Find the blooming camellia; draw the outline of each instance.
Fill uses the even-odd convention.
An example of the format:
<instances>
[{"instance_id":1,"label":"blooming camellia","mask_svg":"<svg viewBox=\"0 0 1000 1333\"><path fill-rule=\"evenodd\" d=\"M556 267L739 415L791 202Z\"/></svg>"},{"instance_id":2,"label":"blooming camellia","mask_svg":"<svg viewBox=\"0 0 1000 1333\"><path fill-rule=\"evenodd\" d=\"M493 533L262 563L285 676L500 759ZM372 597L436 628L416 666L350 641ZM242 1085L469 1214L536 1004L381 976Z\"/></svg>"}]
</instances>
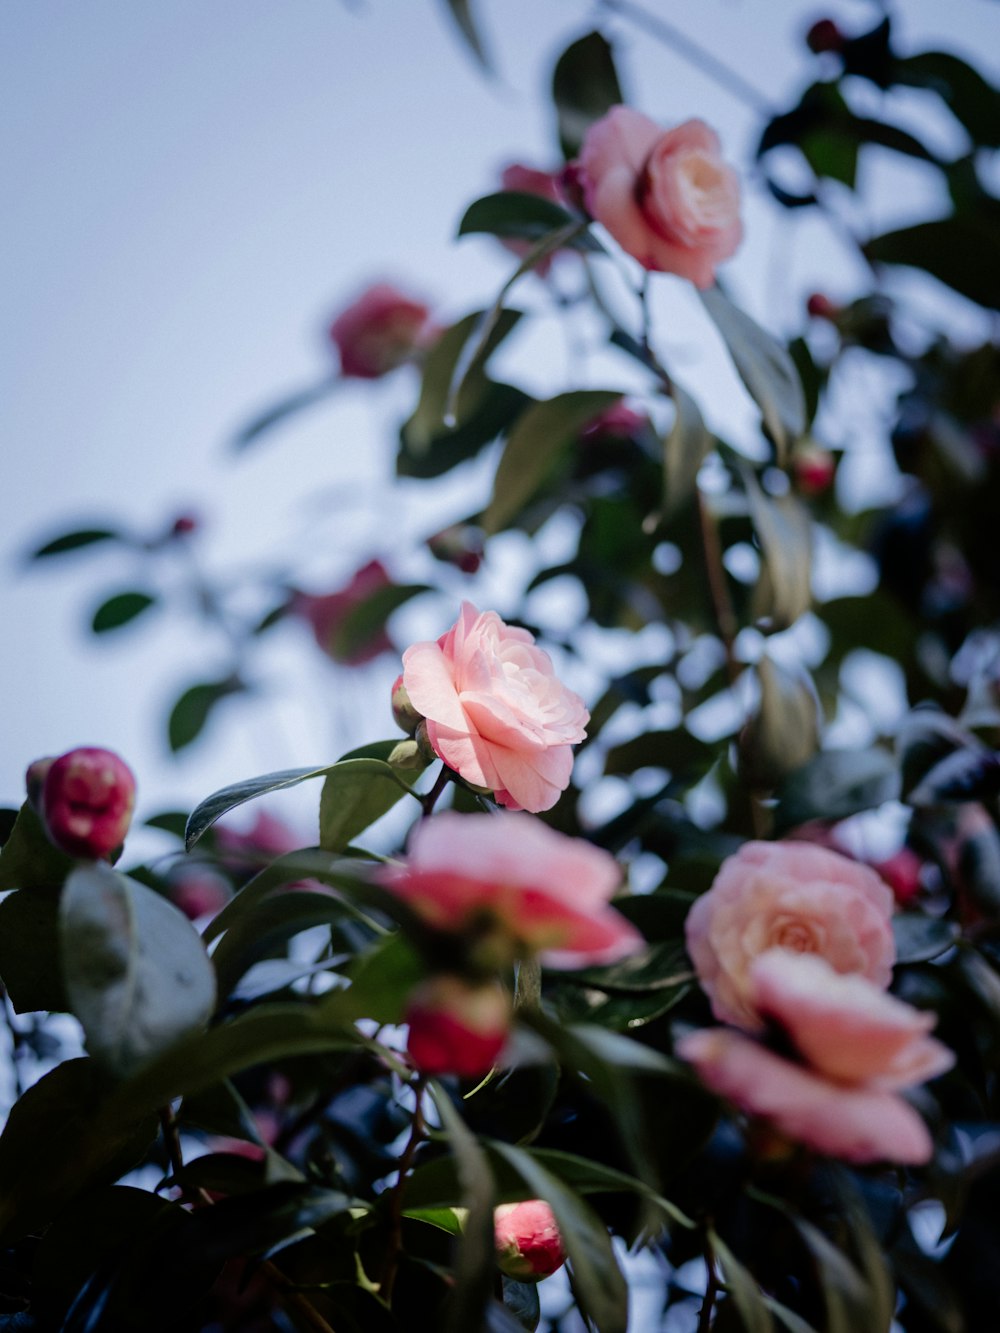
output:
<instances>
[{"instance_id":1,"label":"blooming camellia","mask_svg":"<svg viewBox=\"0 0 1000 1333\"><path fill-rule=\"evenodd\" d=\"M896 950L890 921L894 902L889 888L872 869L824 847L804 842L752 842L724 861L709 891L695 902L686 921L687 949L717 1019L755 1032L764 1025L751 997L750 967L757 956L775 947L798 953L815 953L826 959L837 973L858 973L884 989L889 983Z\"/></svg>"},{"instance_id":2,"label":"blooming camellia","mask_svg":"<svg viewBox=\"0 0 1000 1333\"><path fill-rule=\"evenodd\" d=\"M540 952L544 963L557 967L600 965L616 961L644 947L641 935L609 902L620 882L620 870L611 854L581 839L568 837L521 813L464 814L445 812L421 823L412 834L405 863L381 869L379 879L435 929L453 932L474 931L490 944L490 962L503 963Z\"/></svg>"},{"instance_id":3,"label":"blooming camellia","mask_svg":"<svg viewBox=\"0 0 1000 1333\"><path fill-rule=\"evenodd\" d=\"M426 340L430 329L430 311L426 305L409 297L389 284L381 283L367 289L333 321L328 334L340 353L341 373L346 377L370 379L381 377L413 357Z\"/></svg>"},{"instance_id":4,"label":"blooming camellia","mask_svg":"<svg viewBox=\"0 0 1000 1333\"><path fill-rule=\"evenodd\" d=\"M553 1211L548 1203L540 1199L498 1206L494 1212L495 1245L498 1265L504 1274L517 1281L535 1282L549 1276L561 1267L566 1257L561 1235Z\"/></svg>"},{"instance_id":5,"label":"blooming camellia","mask_svg":"<svg viewBox=\"0 0 1000 1333\"><path fill-rule=\"evenodd\" d=\"M438 640L416 643L403 653L403 682L413 706L426 718L428 739L436 754L470 784L493 790L498 802L508 807L536 812L551 808L568 784L572 767L572 745L583 740L589 714L581 699L556 678L551 660L527 630L506 625L495 612L481 613L466 601L455 625Z\"/></svg>"},{"instance_id":6,"label":"blooming camellia","mask_svg":"<svg viewBox=\"0 0 1000 1333\"><path fill-rule=\"evenodd\" d=\"M945 1072L955 1062L952 1053L927 1034L935 1020L883 992L864 977L839 975L824 960L777 949L759 956L750 969L755 1006L783 1030L807 1065L793 1063L741 1033L723 1028L686 1034L677 1044L678 1053L694 1065L705 1084L749 1113L763 1117L784 1134L820 1151L857 1163L884 1160L915 1165L929 1160L933 1146L927 1128L914 1109L894 1093Z\"/></svg>"},{"instance_id":7,"label":"blooming camellia","mask_svg":"<svg viewBox=\"0 0 1000 1333\"><path fill-rule=\"evenodd\" d=\"M705 289L713 284L716 266L734 253L741 239L739 182L735 172L721 159L719 139L713 130L697 119L667 130L631 108L616 106L588 129L581 151L579 165L587 210L646 269L676 273Z\"/></svg>"},{"instance_id":8,"label":"blooming camellia","mask_svg":"<svg viewBox=\"0 0 1000 1333\"><path fill-rule=\"evenodd\" d=\"M42 816L50 838L62 850L73 856L97 859L105 858L122 844L130 824L135 797L135 779L130 769L116 753L97 747L79 747L53 760L45 771L40 800Z\"/></svg>"}]
</instances>

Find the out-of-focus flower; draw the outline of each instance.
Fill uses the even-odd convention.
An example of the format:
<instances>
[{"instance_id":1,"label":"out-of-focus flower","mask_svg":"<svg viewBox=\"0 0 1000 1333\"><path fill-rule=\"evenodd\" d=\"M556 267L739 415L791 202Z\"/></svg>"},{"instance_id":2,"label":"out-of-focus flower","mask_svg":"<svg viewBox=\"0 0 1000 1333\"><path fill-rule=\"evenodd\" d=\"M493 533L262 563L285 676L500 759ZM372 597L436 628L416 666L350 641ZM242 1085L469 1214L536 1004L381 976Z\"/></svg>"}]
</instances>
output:
<instances>
[{"instance_id":1,"label":"out-of-focus flower","mask_svg":"<svg viewBox=\"0 0 1000 1333\"><path fill-rule=\"evenodd\" d=\"M580 442L585 445L605 442L610 440L633 439L642 434L648 427L648 418L631 408L623 399L607 408L592 419L583 429L580 434Z\"/></svg>"},{"instance_id":2,"label":"out-of-focus flower","mask_svg":"<svg viewBox=\"0 0 1000 1333\"><path fill-rule=\"evenodd\" d=\"M921 875L923 863L920 857L912 848L904 846L890 857L872 863L873 868L888 884L900 908L905 908L914 900L921 890Z\"/></svg>"},{"instance_id":3,"label":"out-of-focus flower","mask_svg":"<svg viewBox=\"0 0 1000 1333\"><path fill-rule=\"evenodd\" d=\"M472 575L478 571L484 554L483 530L471 524L459 523L449 526L427 539L427 546L433 556L441 562L453 565L464 573Z\"/></svg>"},{"instance_id":4,"label":"out-of-focus flower","mask_svg":"<svg viewBox=\"0 0 1000 1333\"><path fill-rule=\"evenodd\" d=\"M809 497L815 497L826 493L832 484L836 473L836 458L831 452L816 445L811 445L796 450L792 458L791 465L795 486L799 493Z\"/></svg>"},{"instance_id":5,"label":"out-of-focus flower","mask_svg":"<svg viewBox=\"0 0 1000 1333\"><path fill-rule=\"evenodd\" d=\"M742 237L739 182L735 171L722 160L718 135L703 122L693 119L667 131L631 108L616 106L587 130L579 160L587 209L628 253L649 270L672 272L693 281L701 289L713 285L717 265L734 253Z\"/></svg>"},{"instance_id":6,"label":"out-of-focus flower","mask_svg":"<svg viewBox=\"0 0 1000 1333\"><path fill-rule=\"evenodd\" d=\"M302 837L280 819L266 810L258 810L252 823L243 829L220 823L215 828L216 841L223 862L239 871L262 861L268 861L300 848L304 845Z\"/></svg>"},{"instance_id":7,"label":"out-of-focus flower","mask_svg":"<svg viewBox=\"0 0 1000 1333\"><path fill-rule=\"evenodd\" d=\"M572 745L584 739L589 714L581 699L556 678L550 657L536 645L529 631L506 625L495 612L480 613L466 601L455 625L438 640L416 643L403 653L403 681L413 706L427 719L427 735L436 754L470 784L491 790L502 805L535 812L551 808L568 784L572 768Z\"/></svg>"},{"instance_id":8,"label":"out-of-focus flower","mask_svg":"<svg viewBox=\"0 0 1000 1333\"><path fill-rule=\"evenodd\" d=\"M426 344L431 329L429 308L423 303L408 296L389 284L381 283L369 287L333 321L328 334L340 353L341 372L344 376L365 379L379 378L409 360Z\"/></svg>"},{"instance_id":9,"label":"out-of-focus flower","mask_svg":"<svg viewBox=\"0 0 1000 1333\"><path fill-rule=\"evenodd\" d=\"M501 173L502 190L536 195L555 203L565 205L566 199L561 186L561 172L538 169L518 163L511 163ZM534 242L517 238L502 238L502 243L508 250L522 258L533 248ZM535 267L535 272L543 277L548 273L556 256L552 254L544 257Z\"/></svg>"},{"instance_id":10,"label":"out-of-focus flower","mask_svg":"<svg viewBox=\"0 0 1000 1333\"><path fill-rule=\"evenodd\" d=\"M709 891L694 903L686 923L687 948L717 1018L755 1032L763 1024L752 1000L750 969L756 957L771 948L821 955L839 973L859 973L882 988L889 984L896 951L890 922L893 905L892 892L872 869L813 842L748 842L724 862Z\"/></svg>"},{"instance_id":11,"label":"out-of-focus flower","mask_svg":"<svg viewBox=\"0 0 1000 1333\"><path fill-rule=\"evenodd\" d=\"M438 974L430 977L412 992L403 1019L409 1026L407 1052L416 1069L427 1075L453 1074L467 1078L480 1078L493 1067L507 1039L512 1015L511 1001L507 992L495 982L474 983L456 975Z\"/></svg>"},{"instance_id":12,"label":"out-of-focus flower","mask_svg":"<svg viewBox=\"0 0 1000 1333\"><path fill-rule=\"evenodd\" d=\"M190 920L195 921L210 915L214 915L222 909L232 896L232 888L223 876L204 866L182 866L168 884L168 894L171 900Z\"/></svg>"},{"instance_id":13,"label":"out-of-focus flower","mask_svg":"<svg viewBox=\"0 0 1000 1333\"><path fill-rule=\"evenodd\" d=\"M829 52L838 52L843 49L847 39L835 21L829 18L822 18L812 24L806 34L806 44L811 51L817 54Z\"/></svg>"},{"instance_id":14,"label":"out-of-focus flower","mask_svg":"<svg viewBox=\"0 0 1000 1333\"><path fill-rule=\"evenodd\" d=\"M96 747L79 747L53 760L45 773L41 791L42 816L50 838L62 850L73 856L98 859L107 857L122 844L130 824L135 798L135 779L130 769L115 752Z\"/></svg>"},{"instance_id":15,"label":"out-of-focus flower","mask_svg":"<svg viewBox=\"0 0 1000 1333\"><path fill-rule=\"evenodd\" d=\"M550 1205L543 1200L535 1199L497 1207L494 1212L495 1243L498 1266L505 1275L517 1281L538 1281L549 1276L562 1266L566 1257L561 1235Z\"/></svg>"},{"instance_id":16,"label":"out-of-focus flower","mask_svg":"<svg viewBox=\"0 0 1000 1333\"><path fill-rule=\"evenodd\" d=\"M323 596L296 592L289 603L289 613L300 617L309 624L319 647L336 662L349 666L362 665L384 652L393 650L393 645L383 626L377 626L365 640L344 647L340 645L339 638L346 620L355 609L379 591L392 585L391 576L379 560L373 559L357 570L343 588Z\"/></svg>"},{"instance_id":17,"label":"out-of-focus flower","mask_svg":"<svg viewBox=\"0 0 1000 1333\"><path fill-rule=\"evenodd\" d=\"M826 295L822 293L812 293L807 300L807 313L813 318L835 323L843 312L843 307L833 301Z\"/></svg>"},{"instance_id":18,"label":"out-of-focus flower","mask_svg":"<svg viewBox=\"0 0 1000 1333\"><path fill-rule=\"evenodd\" d=\"M380 870L379 879L436 930L467 934L481 961L501 965L539 952L548 966L567 967L607 964L642 949L642 936L610 903L622 876L611 854L581 839L568 837L525 815L508 812L466 815L448 811L421 823L412 834L405 863Z\"/></svg>"},{"instance_id":19,"label":"out-of-focus flower","mask_svg":"<svg viewBox=\"0 0 1000 1333\"><path fill-rule=\"evenodd\" d=\"M677 1044L678 1054L693 1064L706 1085L750 1114L765 1117L778 1131L819 1151L854 1162L885 1160L908 1164L924 1163L932 1154L931 1138L921 1118L896 1092L944 1072L955 1062L951 1052L926 1034L935 1020L894 999L860 976L841 976L821 959L774 950L758 958L751 969L755 1008L783 1029L789 1041L810 1065L795 1064L741 1033L720 1028L686 1034Z\"/></svg>"}]
</instances>

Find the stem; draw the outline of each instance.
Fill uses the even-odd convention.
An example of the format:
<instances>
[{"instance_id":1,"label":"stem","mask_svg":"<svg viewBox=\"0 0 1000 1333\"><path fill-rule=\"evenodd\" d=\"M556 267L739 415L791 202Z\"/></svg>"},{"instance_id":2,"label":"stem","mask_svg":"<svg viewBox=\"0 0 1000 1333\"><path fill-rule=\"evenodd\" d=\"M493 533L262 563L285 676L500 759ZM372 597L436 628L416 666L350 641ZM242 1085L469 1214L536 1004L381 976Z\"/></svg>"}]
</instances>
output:
<instances>
[{"instance_id":1,"label":"stem","mask_svg":"<svg viewBox=\"0 0 1000 1333\"><path fill-rule=\"evenodd\" d=\"M392 1293L402 1247L402 1212L403 1196L408 1176L415 1154L426 1133L422 1102L427 1077L420 1074L413 1085L416 1100L409 1139L400 1159L397 1181L393 1187L389 1208L389 1233L387 1250L379 1285L379 1295L388 1308L391 1304Z\"/></svg>"},{"instance_id":2,"label":"stem","mask_svg":"<svg viewBox=\"0 0 1000 1333\"><path fill-rule=\"evenodd\" d=\"M26 1089L21 1075L20 1054L25 1038L17 1024L13 1007L5 990L2 997L5 1020L9 1031L11 1044L10 1049L10 1063L14 1085L15 1101L21 1098Z\"/></svg>"},{"instance_id":3,"label":"stem","mask_svg":"<svg viewBox=\"0 0 1000 1333\"><path fill-rule=\"evenodd\" d=\"M541 997L541 965L536 957L520 961L518 966L514 1004L516 1009L538 1009Z\"/></svg>"},{"instance_id":4,"label":"stem","mask_svg":"<svg viewBox=\"0 0 1000 1333\"><path fill-rule=\"evenodd\" d=\"M427 794L419 798L422 808L421 818L426 819L432 814L435 804L451 780L452 772L446 765L442 765L434 784Z\"/></svg>"},{"instance_id":5,"label":"stem","mask_svg":"<svg viewBox=\"0 0 1000 1333\"><path fill-rule=\"evenodd\" d=\"M699 491L697 496L699 521L706 572L717 628L724 648L729 686L735 686L741 672L741 666L735 656L734 643L739 628L726 582L718 531L704 495Z\"/></svg>"},{"instance_id":6,"label":"stem","mask_svg":"<svg viewBox=\"0 0 1000 1333\"><path fill-rule=\"evenodd\" d=\"M707 1272L707 1281L705 1295L701 1307L697 1329L697 1333L708 1333L711 1327L713 1310L716 1297L720 1288L714 1253L711 1243L706 1236L705 1247L705 1260Z\"/></svg>"}]
</instances>

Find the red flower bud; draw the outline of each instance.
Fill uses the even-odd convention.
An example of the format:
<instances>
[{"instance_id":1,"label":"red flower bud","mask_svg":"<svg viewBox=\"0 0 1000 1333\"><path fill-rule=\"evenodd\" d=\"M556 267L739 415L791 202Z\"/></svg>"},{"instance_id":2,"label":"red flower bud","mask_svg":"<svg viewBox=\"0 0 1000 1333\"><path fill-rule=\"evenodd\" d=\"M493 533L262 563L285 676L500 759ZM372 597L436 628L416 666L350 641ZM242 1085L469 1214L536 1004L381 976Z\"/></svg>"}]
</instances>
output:
<instances>
[{"instance_id":1,"label":"red flower bud","mask_svg":"<svg viewBox=\"0 0 1000 1333\"><path fill-rule=\"evenodd\" d=\"M214 915L231 899L232 891L228 883L221 875L206 869L186 869L169 884L169 898L190 920L195 921L205 916Z\"/></svg>"},{"instance_id":2,"label":"red flower bud","mask_svg":"<svg viewBox=\"0 0 1000 1333\"><path fill-rule=\"evenodd\" d=\"M824 18L815 22L809 29L806 35L806 44L811 51L817 54L842 51L846 42L846 37L836 23L831 18Z\"/></svg>"},{"instance_id":3,"label":"red flower bud","mask_svg":"<svg viewBox=\"0 0 1000 1333\"><path fill-rule=\"evenodd\" d=\"M482 1077L493 1067L507 1039L511 1016L511 1004L508 994L496 983L473 984L456 975L439 974L426 979L411 995L405 1017L409 1027L407 1051L416 1069L427 1075L454 1074L468 1078Z\"/></svg>"},{"instance_id":4,"label":"red flower bud","mask_svg":"<svg viewBox=\"0 0 1000 1333\"><path fill-rule=\"evenodd\" d=\"M372 286L363 293L334 320L328 334L340 353L341 373L346 377L369 379L381 377L413 357L426 340L430 329L430 311L426 305L407 296L390 285L385 283Z\"/></svg>"},{"instance_id":5,"label":"red flower bud","mask_svg":"<svg viewBox=\"0 0 1000 1333\"><path fill-rule=\"evenodd\" d=\"M536 1199L514 1204L502 1205L494 1210L495 1242L498 1265L507 1276L518 1281L539 1281L557 1271L565 1261L565 1252L560 1234L552 1209L545 1201Z\"/></svg>"},{"instance_id":6,"label":"red flower bud","mask_svg":"<svg viewBox=\"0 0 1000 1333\"><path fill-rule=\"evenodd\" d=\"M200 523L197 517L190 513L178 515L174 520L171 529L171 535L176 538L184 537L193 533L200 527Z\"/></svg>"},{"instance_id":7,"label":"red flower bud","mask_svg":"<svg viewBox=\"0 0 1000 1333\"><path fill-rule=\"evenodd\" d=\"M341 631L349 615L359 606L381 590L392 586L392 580L380 561L373 559L356 571L347 585L335 592L319 596L296 592L289 603L289 612L304 619L311 627L318 646L336 662L350 666L361 665L394 648L383 627L376 627L367 639L345 647L340 641Z\"/></svg>"},{"instance_id":8,"label":"red flower bud","mask_svg":"<svg viewBox=\"0 0 1000 1333\"><path fill-rule=\"evenodd\" d=\"M872 863L873 867L891 888L898 906L903 909L910 905L919 893L921 888L921 873L923 862L914 850L904 846L893 855L881 861Z\"/></svg>"},{"instance_id":9,"label":"red flower bud","mask_svg":"<svg viewBox=\"0 0 1000 1333\"><path fill-rule=\"evenodd\" d=\"M792 461L792 470L798 492L807 496L817 496L826 492L833 482L836 470L836 459L829 451L815 447L807 447L796 453Z\"/></svg>"},{"instance_id":10,"label":"red flower bud","mask_svg":"<svg viewBox=\"0 0 1000 1333\"><path fill-rule=\"evenodd\" d=\"M642 434L648 423L647 418L628 406L623 399L604 410L587 423L580 433L580 442L584 444L602 443L608 440L634 439Z\"/></svg>"},{"instance_id":11,"label":"red flower bud","mask_svg":"<svg viewBox=\"0 0 1000 1333\"><path fill-rule=\"evenodd\" d=\"M44 778L41 799L43 817L50 839L62 850L73 856L97 859L106 857L122 844L129 826L135 798L135 781L132 772L118 756L111 751L94 747L82 747L66 753L52 762Z\"/></svg>"},{"instance_id":12,"label":"red flower bud","mask_svg":"<svg viewBox=\"0 0 1000 1333\"><path fill-rule=\"evenodd\" d=\"M832 323L838 319L842 311L842 307L832 301L829 297L822 293L814 293L809 296L806 304L807 312L811 317L828 321Z\"/></svg>"}]
</instances>

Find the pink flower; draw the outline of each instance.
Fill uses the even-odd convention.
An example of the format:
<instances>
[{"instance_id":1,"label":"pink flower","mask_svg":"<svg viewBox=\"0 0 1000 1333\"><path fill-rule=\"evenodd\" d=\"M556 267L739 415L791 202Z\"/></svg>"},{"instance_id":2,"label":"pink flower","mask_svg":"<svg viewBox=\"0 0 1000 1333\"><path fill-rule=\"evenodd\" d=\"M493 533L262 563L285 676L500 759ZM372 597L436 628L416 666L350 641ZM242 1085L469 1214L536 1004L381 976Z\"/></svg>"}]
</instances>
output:
<instances>
[{"instance_id":1,"label":"pink flower","mask_svg":"<svg viewBox=\"0 0 1000 1333\"><path fill-rule=\"evenodd\" d=\"M474 984L454 975L438 974L427 979L411 994L404 1019L409 1026L407 1051L415 1068L427 1075L453 1074L467 1078L483 1077L494 1065L507 1039L512 1015L511 997L496 983Z\"/></svg>"},{"instance_id":2,"label":"pink flower","mask_svg":"<svg viewBox=\"0 0 1000 1333\"><path fill-rule=\"evenodd\" d=\"M580 441L585 444L602 443L607 440L631 439L642 434L648 426L648 419L627 405L624 400L620 400L593 418L583 429L580 434Z\"/></svg>"},{"instance_id":3,"label":"pink flower","mask_svg":"<svg viewBox=\"0 0 1000 1333\"><path fill-rule=\"evenodd\" d=\"M403 653L403 680L412 704L427 720L428 738L436 754L466 781L494 791L497 801L511 808L537 812L552 807L569 782L572 766L572 745L584 739L589 714L581 699L555 677L551 660L528 631L506 625L495 612L480 613L466 601L455 625L439 640L414 644Z\"/></svg>"},{"instance_id":4,"label":"pink flower","mask_svg":"<svg viewBox=\"0 0 1000 1333\"><path fill-rule=\"evenodd\" d=\"M574 967L611 963L643 948L643 940L633 926L608 904L620 882L620 870L609 853L583 840L568 837L521 813L465 814L446 812L421 823L412 834L405 864L383 869L380 880L435 929L454 932L474 931L479 941L487 941L492 953L506 961L540 951L547 966Z\"/></svg>"},{"instance_id":5,"label":"pink flower","mask_svg":"<svg viewBox=\"0 0 1000 1333\"><path fill-rule=\"evenodd\" d=\"M169 883L169 898L193 922L208 915L214 915L223 908L232 896L231 886L221 875L200 867L182 867L180 871Z\"/></svg>"},{"instance_id":6,"label":"pink flower","mask_svg":"<svg viewBox=\"0 0 1000 1333\"><path fill-rule=\"evenodd\" d=\"M748 842L724 862L710 890L694 903L686 923L687 948L716 1018L753 1031L763 1026L751 998L750 967L757 956L771 948L819 954L839 973L858 973L883 988L889 984L896 951L890 922L893 904L891 891L873 870L831 850L806 842Z\"/></svg>"},{"instance_id":7,"label":"pink flower","mask_svg":"<svg viewBox=\"0 0 1000 1333\"><path fill-rule=\"evenodd\" d=\"M355 609L381 590L393 585L386 568L377 560L372 560L357 570L344 588L329 594L316 596L299 592L293 596L289 608L291 613L304 619L311 627L318 646L331 658L342 665L355 666L364 664L384 652L393 650L393 645L383 627L378 627L363 641L345 649L339 645L339 637L346 620Z\"/></svg>"},{"instance_id":8,"label":"pink flower","mask_svg":"<svg viewBox=\"0 0 1000 1333\"><path fill-rule=\"evenodd\" d=\"M238 829L226 824L217 825L215 831L218 846L223 858L237 870L245 869L248 863L268 861L304 847L303 839L281 820L266 810L259 810L251 824L244 829Z\"/></svg>"},{"instance_id":9,"label":"pink flower","mask_svg":"<svg viewBox=\"0 0 1000 1333\"><path fill-rule=\"evenodd\" d=\"M498 1265L507 1276L519 1281L537 1281L549 1276L561 1267L566 1257L561 1235L550 1205L543 1200L536 1199L497 1207L494 1212L495 1242Z\"/></svg>"},{"instance_id":10,"label":"pink flower","mask_svg":"<svg viewBox=\"0 0 1000 1333\"><path fill-rule=\"evenodd\" d=\"M870 863L890 887L897 903L901 909L905 909L921 892L921 874L923 866L922 860L912 848L905 846L886 859Z\"/></svg>"},{"instance_id":11,"label":"pink flower","mask_svg":"<svg viewBox=\"0 0 1000 1333\"><path fill-rule=\"evenodd\" d=\"M380 377L412 358L426 340L429 329L430 311L426 305L407 296L389 284L381 283L369 287L333 321L328 334L340 352L341 371L344 376L368 379Z\"/></svg>"},{"instance_id":12,"label":"pink flower","mask_svg":"<svg viewBox=\"0 0 1000 1333\"><path fill-rule=\"evenodd\" d=\"M767 1118L779 1131L822 1152L856 1162L883 1160L917 1164L930 1158L933 1143L921 1118L895 1092L941 1074L955 1063L952 1053L927 1034L935 1019L893 998L859 975L840 976L824 960L777 949L760 956L750 969L755 1008L780 1026L810 1067L794 1064L740 1033L718 1029L686 1034L676 1046L679 1054L694 1065L705 1084L749 1113Z\"/></svg>"},{"instance_id":13,"label":"pink flower","mask_svg":"<svg viewBox=\"0 0 1000 1333\"><path fill-rule=\"evenodd\" d=\"M82 747L73 750L52 761L44 775L41 792L42 815L50 838L59 848L72 856L96 859L105 858L122 844L129 827L135 798L135 780L131 771L116 753L98 747Z\"/></svg>"},{"instance_id":14,"label":"pink flower","mask_svg":"<svg viewBox=\"0 0 1000 1333\"><path fill-rule=\"evenodd\" d=\"M647 117L624 106L616 106L588 129L579 159L587 209L617 241L647 269L676 273L705 289L713 284L716 266L734 253L741 239L739 183L735 172L721 160L718 136L700 120L691 120L666 131Z\"/></svg>"}]
</instances>

